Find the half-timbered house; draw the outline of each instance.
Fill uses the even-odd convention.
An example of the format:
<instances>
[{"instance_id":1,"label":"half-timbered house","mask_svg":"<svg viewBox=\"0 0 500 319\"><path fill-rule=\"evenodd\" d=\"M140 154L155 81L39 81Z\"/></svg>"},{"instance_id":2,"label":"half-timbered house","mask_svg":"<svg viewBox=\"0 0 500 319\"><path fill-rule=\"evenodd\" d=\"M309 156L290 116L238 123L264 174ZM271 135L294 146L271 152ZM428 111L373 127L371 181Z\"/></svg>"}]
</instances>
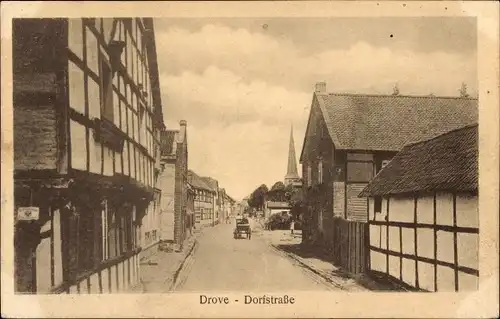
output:
<instances>
[{"instance_id":1,"label":"half-timbered house","mask_svg":"<svg viewBox=\"0 0 500 319\"><path fill-rule=\"evenodd\" d=\"M347 262L363 258L348 255L353 249L340 246L349 243L348 237L363 231L368 217L368 208L367 199L358 197L359 193L378 172L408 143L430 138L465 125L477 123L478 112L477 99L457 97L352 94L328 93L324 81L315 86L304 142L300 157L303 171L303 186L307 209L304 213L303 239L333 249L336 260ZM358 238L357 245L362 246L363 238Z\"/></svg>"},{"instance_id":2,"label":"half-timbered house","mask_svg":"<svg viewBox=\"0 0 500 319\"><path fill-rule=\"evenodd\" d=\"M142 224L145 219L150 229L156 222L155 209L160 195L155 186L160 129L164 127L152 18L77 18L71 19L17 19L13 21L14 103L14 166L16 222L15 231L15 290L20 293L100 293L121 291L134 284L139 278L138 255L144 243ZM160 234L146 230L153 239ZM27 217L27 207L32 207Z\"/></svg>"},{"instance_id":3,"label":"half-timbered house","mask_svg":"<svg viewBox=\"0 0 500 319\"><path fill-rule=\"evenodd\" d=\"M188 183L191 185L195 192L194 199L195 223L196 227L212 226L214 218L214 209L215 191L206 183L204 179L191 170L188 170Z\"/></svg>"},{"instance_id":4,"label":"half-timbered house","mask_svg":"<svg viewBox=\"0 0 500 319\"><path fill-rule=\"evenodd\" d=\"M372 274L385 277L409 288L430 291L468 291L478 290L479 269L478 265L479 245L478 178L478 125L472 125L446 133L435 138L405 146L359 195L369 198L369 244L370 260L369 269Z\"/></svg>"},{"instance_id":5,"label":"half-timbered house","mask_svg":"<svg viewBox=\"0 0 500 319\"><path fill-rule=\"evenodd\" d=\"M212 202L213 206L212 211L213 212L212 216L211 225L214 226L218 224L219 222L221 200L220 202L219 187L219 182L211 177L201 177L205 183L207 185L210 187L213 193L213 198Z\"/></svg>"}]
</instances>

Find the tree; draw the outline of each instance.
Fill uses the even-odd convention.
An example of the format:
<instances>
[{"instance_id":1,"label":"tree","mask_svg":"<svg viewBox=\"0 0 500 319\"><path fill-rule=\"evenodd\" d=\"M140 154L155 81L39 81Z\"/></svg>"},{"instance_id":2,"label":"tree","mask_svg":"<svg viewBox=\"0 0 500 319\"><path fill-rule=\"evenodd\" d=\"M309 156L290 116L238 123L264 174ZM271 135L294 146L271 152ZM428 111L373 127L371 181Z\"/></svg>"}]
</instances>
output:
<instances>
[{"instance_id":1,"label":"tree","mask_svg":"<svg viewBox=\"0 0 500 319\"><path fill-rule=\"evenodd\" d=\"M283 182L279 181L277 182L272 186L270 191L283 190L285 190L285 186Z\"/></svg>"},{"instance_id":2,"label":"tree","mask_svg":"<svg viewBox=\"0 0 500 319\"><path fill-rule=\"evenodd\" d=\"M289 204L291 208L291 212L293 216L297 219L300 214L305 206L305 197L302 188L295 187L291 185L288 185L285 190L286 196L286 200Z\"/></svg>"},{"instance_id":3,"label":"tree","mask_svg":"<svg viewBox=\"0 0 500 319\"><path fill-rule=\"evenodd\" d=\"M469 95L467 91L467 85L466 83L462 83L461 88L459 91L460 93L460 97L465 98L469 97Z\"/></svg>"},{"instance_id":4,"label":"tree","mask_svg":"<svg viewBox=\"0 0 500 319\"><path fill-rule=\"evenodd\" d=\"M277 181L267 193L267 199L273 201L286 201L285 194L286 194L285 190L285 186L282 181Z\"/></svg>"},{"instance_id":5,"label":"tree","mask_svg":"<svg viewBox=\"0 0 500 319\"><path fill-rule=\"evenodd\" d=\"M248 202L249 206L258 210L263 210L266 196L268 192L268 190L267 185L263 184L262 185L255 189L252 193L250 197Z\"/></svg>"}]
</instances>

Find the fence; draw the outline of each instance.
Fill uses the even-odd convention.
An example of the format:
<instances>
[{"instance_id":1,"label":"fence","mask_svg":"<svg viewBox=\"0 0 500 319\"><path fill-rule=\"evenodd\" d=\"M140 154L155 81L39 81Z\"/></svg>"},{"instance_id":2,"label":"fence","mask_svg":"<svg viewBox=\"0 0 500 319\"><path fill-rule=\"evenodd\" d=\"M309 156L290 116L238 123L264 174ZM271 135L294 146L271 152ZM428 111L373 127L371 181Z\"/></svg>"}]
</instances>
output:
<instances>
[{"instance_id":1,"label":"fence","mask_svg":"<svg viewBox=\"0 0 500 319\"><path fill-rule=\"evenodd\" d=\"M367 271L369 268L369 251L368 247L369 241L369 233L368 224L363 222L345 220L338 218L334 218L331 229L332 231L332 246L333 260L336 265L353 274L357 274Z\"/></svg>"}]
</instances>

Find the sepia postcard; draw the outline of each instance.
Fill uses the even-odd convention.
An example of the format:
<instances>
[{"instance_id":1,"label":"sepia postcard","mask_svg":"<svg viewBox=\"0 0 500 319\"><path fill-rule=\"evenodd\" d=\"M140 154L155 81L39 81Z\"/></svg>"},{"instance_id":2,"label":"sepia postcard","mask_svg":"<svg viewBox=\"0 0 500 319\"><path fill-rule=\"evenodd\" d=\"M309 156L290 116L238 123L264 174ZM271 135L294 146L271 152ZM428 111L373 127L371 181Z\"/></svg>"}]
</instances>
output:
<instances>
[{"instance_id":1,"label":"sepia postcard","mask_svg":"<svg viewBox=\"0 0 500 319\"><path fill-rule=\"evenodd\" d=\"M348 1L102 2L2 2L2 183L1 246L2 317L70 318L113 317L319 318L346 317L407 318L493 318L499 316L498 248L499 210L499 2Z\"/></svg>"}]
</instances>

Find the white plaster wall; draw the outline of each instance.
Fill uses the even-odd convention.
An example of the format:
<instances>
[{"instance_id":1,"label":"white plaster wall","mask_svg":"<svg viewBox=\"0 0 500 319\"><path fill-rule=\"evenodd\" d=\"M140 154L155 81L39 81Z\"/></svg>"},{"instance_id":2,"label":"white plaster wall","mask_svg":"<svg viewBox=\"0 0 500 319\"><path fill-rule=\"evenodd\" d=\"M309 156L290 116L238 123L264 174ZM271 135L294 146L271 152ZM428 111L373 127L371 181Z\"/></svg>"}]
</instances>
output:
<instances>
[{"instance_id":1,"label":"white plaster wall","mask_svg":"<svg viewBox=\"0 0 500 319\"><path fill-rule=\"evenodd\" d=\"M118 280L118 289L119 291L124 289L123 266L123 262L117 264Z\"/></svg>"},{"instance_id":2,"label":"white plaster wall","mask_svg":"<svg viewBox=\"0 0 500 319\"><path fill-rule=\"evenodd\" d=\"M110 268L111 270L111 275L109 280L111 281L111 292L113 293L117 292L117 279L116 281L117 275L117 266L115 265Z\"/></svg>"},{"instance_id":3,"label":"white plaster wall","mask_svg":"<svg viewBox=\"0 0 500 319\"><path fill-rule=\"evenodd\" d=\"M123 153L123 175L129 176L130 175L129 162L128 153L129 155L129 144L126 140L124 143L123 150L122 155ZM126 108L121 108L124 109Z\"/></svg>"},{"instance_id":4,"label":"white plaster wall","mask_svg":"<svg viewBox=\"0 0 500 319\"><path fill-rule=\"evenodd\" d=\"M454 272L451 268L438 265L437 268L437 290L440 292L448 292L455 291L455 285Z\"/></svg>"},{"instance_id":5,"label":"white plaster wall","mask_svg":"<svg viewBox=\"0 0 500 319\"><path fill-rule=\"evenodd\" d=\"M370 253L370 257L371 269L377 271L385 273L386 271L386 255L378 252L372 251Z\"/></svg>"},{"instance_id":6,"label":"white plaster wall","mask_svg":"<svg viewBox=\"0 0 500 319\"><path fill-rule=\"evenodd\" d=\"M388 200L387 198L383 198L381 202L381 212L380 214L376 214L376 220L386 221L387 211ZM392 203L389 203L389 207L391 204Z\"/></svg>"},{"instance_id":7,"label":"white plaster wall","mask_svg":"<svg viewBox=\"0 0 500 319\"><path fill-rule=\"evenodd\" d=\"M94 139L94 134L91 129L90 131L91 131L89 135L89 145L90 167L89 171L93 173L100 174L101 172L101 144ZM80 141L76 143L81 143L81 141ZM91 81L89 80L89 82L93 82ZM75 142L77 141L72 141Z\"/></svg>"},{"instance_id":8,"label":"white plaster wall","mask_svg":"<svg viewBox=\"0 0 500 319\"><path fill-rule=\"evenodd\" d=\"M454 242L453 233L444 231L437 231L437 256L438 260L445 261L445 262L454 263Z\"/></svg>"},{"instance_id":9,"label":"white plaster wall","mask_svg":"<svg viewBox=\"0 0 500 319\"><path fill-rule=\"evenodd\" d=\"M408 222L414 222L414 203L413 199L391 197L389 204L389 221Z\"/></svg>"},{"instance_id":10,"label":"white plaster wall","mask_svg":"<svg viewBox=\"0 0 500 319\"><path fill-rule=\"evenodd\" d=\"M474 291L478 290L479 286L479 281L477 276L471 275L461 272L459 272L459 290L462 291Z\"/></svg>"},{"instance_id":11,"label":"white plaster wall","mask_svg":"<svg viewBox=\"0 0 500 319\"><path fill-rule=\"evenodd\" d=\"M430 291L434 291L434 266L435 265L427 263L418 261L418 268L419 284L420 288Z\"/></svg>"},{"instance_id":12,"label":"white plaster wall","mask_svg":"<svg viewBox=\"0 0 500 319\"><path fill-rule=\"evenodd\" d=\"M114 151L109 148L105 146L102 147L104 148L103 155L103 174L107 176L111 176L114 174L113 169L113 153Z\"/></svg>"},{"instance_id":13,"label":"white plaster wall","mask_svg":"<svg viewBox=\"0 0 500 319\"><path fill-rule=\"evenodd\" d=\"M479 238L478 234L458 233L457 236L458 263L461 266L469 267L478 270L479 265L478 258L479 242Z\"/></svg>"},{"instance_id":14,"label":"white plaster wall","mask_svg":"<svg viewBox=\"0 0 500 319\"><path fill-rule=\"evenodd\" d=\"M71 164L72 168L85 171L87 167L87 161L86 136L85 127L77 122L71 120L70 123L71 147Z\"/></svg>"},{"instance_id":15,"label":"white plaster wall","mask_svg":"<svg viewBox=\"0 0 500 319\"><path fill-rule=\"evenodd\" d=\"M424 196L426 197L421 197L417 199L417 223L433 224L434 222L434 212L433 207L434 197L432 196Z\"/></svg>"},{"instance_id":16,"label":"white plaster wall","mask_svg":"<svg viewBox=\"0 0 500 319\"><path fill-rule=\"evenodd\" d=\"M402 253L414 255L415 254L414 239L414 230L409 228L402 228L402 235L403 249Z\"/></svg>"},{"instance_id":17,"label":"white plaster wall","mask_svg":"<svg viewBox=\"0 0 500 319\"><path fill-rule=\"evenodd\" d=\"M402 280L413 287L416 286L415 271L415 261L411 259L406 258L402 258Z\"/></svg>"},{"instance_id":18,"label":"white plaster wall","mask_svg":"<svg viewBox=\"0 0 500 319\"><path fill-rule=\"evenodd\" d=\"M400 236L399 227L389 226L389 250L397 252L400 252Z\"/></svg>"},{"instance_id":19,"label":"white plaster wall","mask_svg":"<svg viewBox=\"0 0 500 319\"><path fill-rule=\"evenodd\" d=\"M426 257L429 258L433 259L434 257L434 229L418 228L417 231L417 242L418 256Z\"/></svg>"},{"instance_id":20,"label":"white plaster wall","mask_svg":"<svg viewBox=\"0 0 500 319\"><path fill-rule=\"evenodd\" d=\"M478 196L474 196L465 194L459 194L456 198L456 206L457 222L457 226L464 227L474 227L479 228Z\"/></svg>"},{"instance_id":21,"label":"white plaster wall","mask_svg":"<svg viewBox=\"0 0 500 319\"><path fill-rule=\"evenodd\" d=\"M78 286L80 290L80 294L88 294L89 292L87 284L87 280L85 279L81 281L78 285Z\"/></svg>"},{"instance_id":22,"label":"white plaster wall","mask_svg":"<svg viewBox=\"0 0 500 319\"><path fill-rule=\"evenodd\" d=\"M90 293L95 294L96 294L100 293L99 286L99 275L98 273L94 273L90 278Z\"/></svg>"},{"instance_id":23,"label":"white plaster wall","mask_svg":"<svg viewBox=\"0 0 500 319\"><path fill-rule=\"evenodd\" d=\"M399 279L400 275L400 258L398 257L393 256L389 256L389 274L394 277Z\"/></svg>"},{"instance_id":24,"label":"white plaster wall","mask_svg":"<svg viewBox=\"0 0 500 319\"><path fill-rule=\"evenodd\" d=\"M377 225L370 225L369 227L370 241L370 245L376 247L380 248L381 246L380 238L381 236L381 226Z\"/></svg>"},{"instance_id":25,"label":"white plaster wall","mask_svg":"<svg viewBox=\"0 0 500 319\"><path fill-rule=\"evenodd\" d=\"M109 288L109 279L110 281L108 269L101 270L102 293L110 293Z\"/></svg>"},{"instance_id":26,"label":"white plaster wall","mask_svg":"<svg viewBox=\"0 0 500 319\"><path fill-rule=\"evenodd\" d=\"M369 217L368 215L369 220L374 220L375 215L374 210L374 199L370 197L369 199L368 197L368 207Z\"/></svg>"},{"instance_id":27,"label":"white plaster wall","mask_svg":"<svg viewBox=\"0 0 500 319\"><path fill-rule=\"evenodd\" d=\"M51 288L51 255L50 246L51 246L50 237L42 239L37 247L36 252L36 275L37 293L48 293Z\"/></svg>"},{"instance_id":28,"label":"white plaster wall","mask_svg":"<svg viewBox=\"0 0 500 319\"><path fill-rule=\"evenodd\" d=\"M53 221L54 243L54 279L55 287L63 283L62 255L62 245L61 232L60 211L56 210L52 213L54 214Z\"/></svg>"},{"instance_id":29,"label":"white plaster wall","mask_svg":"<svg viewBox=\"0 0 500 319\"><path fill-rule=\"evenodd\" d=\"M436 193L436 212L437 224L453 226L453 195L450 193Z\"/></svg>"},{"instance_id":30,"label":"white plaster wall","mask_svg":"<svg viewBox=\"0 0 500 319\"><path fill-rule=\"evenodd\" d=\"M380 229L381 234L380 239L380 248L385 249L387 249L387 227L383 226L381 226Z\"/></svg>"}]
</instances>

